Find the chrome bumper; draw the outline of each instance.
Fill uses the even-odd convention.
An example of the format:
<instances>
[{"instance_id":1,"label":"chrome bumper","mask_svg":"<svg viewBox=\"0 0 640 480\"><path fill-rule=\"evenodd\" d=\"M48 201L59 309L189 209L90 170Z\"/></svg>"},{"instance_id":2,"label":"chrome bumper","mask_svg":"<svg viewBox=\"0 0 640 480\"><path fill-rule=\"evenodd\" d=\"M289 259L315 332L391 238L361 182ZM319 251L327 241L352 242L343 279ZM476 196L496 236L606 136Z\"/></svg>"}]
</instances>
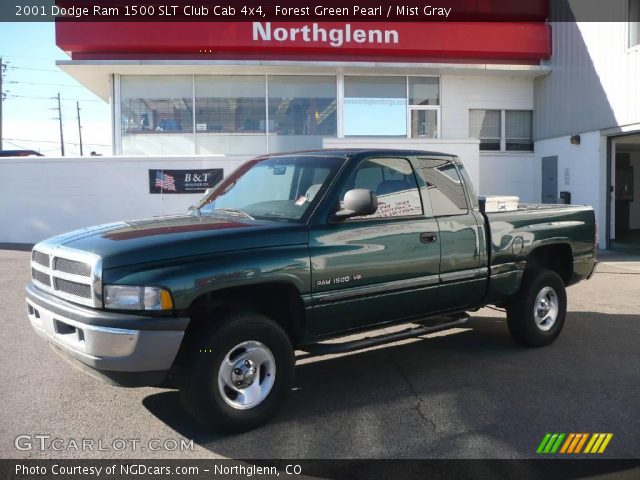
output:
<instances>
[{"instance_id":1,"label":"chrome bumper","mask_svg":"<svg viewBox=\"0 0 640 480\"><path fill-rule=\"evenodd\" d=\"M181 344L188 321L186 318L146 317L100 311L79 306L59 299L38 289L31 284L27 286L27 309L28 317L35 331L63 353L95 370L115 372L150 372L167 371L172 365Z\"/></svg>"}]
</instances>

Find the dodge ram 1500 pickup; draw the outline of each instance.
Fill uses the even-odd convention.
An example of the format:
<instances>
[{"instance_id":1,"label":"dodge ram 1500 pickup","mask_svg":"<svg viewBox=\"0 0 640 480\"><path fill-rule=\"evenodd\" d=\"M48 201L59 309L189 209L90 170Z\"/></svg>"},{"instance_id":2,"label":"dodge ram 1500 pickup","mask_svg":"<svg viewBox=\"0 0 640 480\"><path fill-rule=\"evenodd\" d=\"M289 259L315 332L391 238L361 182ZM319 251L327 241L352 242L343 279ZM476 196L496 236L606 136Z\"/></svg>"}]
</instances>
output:
<instances>
[{"instance_id":1,"label":"dodge ram 1500 pickup","mask_svg":"<svg viewBox=\"0 0 640 480\"><path fill-rule=\"evenodd\" d=\"M28 317L33 327L66 359L96 376L123 386L157 385L169 378L179 387L184 406L199 421L218 430L239 431L254 428L269 420L282 405L294 382L295 351L316 355L356 350L459 326L469 319L467 313L491 304L506 308L508 330L518 343L535 348L553 343L564 326L567 303L565 287L590 277L596 265L596 231L593 209L587 206L518 204L516 211L485 213L462 163L454 156L431 152L392 150L323 150L264 156L248 161L207 193L188 213L98 226L57 236L36 244L31 253L31 281L26 289ZM412 324L405 329L350 341L326 340L393 324Z\"/></svg>"}]
</instances>

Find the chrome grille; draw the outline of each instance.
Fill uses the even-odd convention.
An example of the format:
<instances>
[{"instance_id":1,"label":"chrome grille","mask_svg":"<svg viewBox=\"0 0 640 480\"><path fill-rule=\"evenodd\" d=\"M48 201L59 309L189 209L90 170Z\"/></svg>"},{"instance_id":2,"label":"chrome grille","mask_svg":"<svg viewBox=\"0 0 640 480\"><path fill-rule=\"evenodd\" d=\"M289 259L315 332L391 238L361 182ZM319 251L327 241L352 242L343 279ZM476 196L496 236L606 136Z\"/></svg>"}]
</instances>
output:
<instances>
[{"instance_id":1,"label":"chrome grille","mask_svg":"<svg viewBox=\"0 0 640 480\"><path fill-rule=\"evenodd\" d=\"M87 277L91 275L91 266L90 264L78 261L66 259L67 258L54 257L54 270L62 272L69 273L74 275L87 276Z\"/></svg>"},{"instance_id":2,"label":"chrome grille","mask_svg":"<svg viewBox=\"0 0 640 480\"><path fill-rule=\"evenodd\" d=\"M51 280L49 275L34 268L32 268L32 278L38 282L42 284L47 286L51 286Z\"/></svg>"},{"instance_id":3,"label":"chrome grille","mask_svg":"<svg viewBox=\"0 0 640 480\"><path fill-rule=\"evenodd\" d=\"M78 297L90 299L91 297L91 286L87 284L83 284L58 278L55 278L54 281L55 286L55 290L70 294Z\"/></svg>"},{"instance_id":4,"label":"chrome grille","mask_svg":"<svg viewBox=\"0 0 640 480\"><path fill-rule=\"evenodd\" d=\"M49 268L50 264L50 259L48 254L34 250L32 252L32 260L40 265L45 266L45 267Z\"/></svg>"},{"instance_id":5,"label":"chrome grille","mask_svg":"<svg viewBox=\"0 0 640 480\"><path fill-rule=\"evenodd\" d=\"M76 250L63 246L51 244L46 241L35 246L32 252L32 259L31 263L33 283L39 288L66 300L88 306L97 307L102 307L101 260L97 255L86 252Z\"/></svg>"}]
</instances>

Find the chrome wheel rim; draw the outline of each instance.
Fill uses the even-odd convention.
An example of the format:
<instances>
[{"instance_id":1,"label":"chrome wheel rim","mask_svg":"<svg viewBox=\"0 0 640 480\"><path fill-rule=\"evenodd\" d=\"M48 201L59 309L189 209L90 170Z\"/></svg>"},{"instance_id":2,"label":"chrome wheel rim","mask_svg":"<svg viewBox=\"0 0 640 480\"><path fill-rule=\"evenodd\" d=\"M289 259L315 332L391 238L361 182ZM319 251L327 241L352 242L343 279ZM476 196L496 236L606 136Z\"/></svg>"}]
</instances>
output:
<instances>
[{"instance_id":1,"label":"chrome wheel rim","mask_svg":"<svg viewBox=\"0 0 640 480\"><path fill-rule=\"evenodd\" d=\"M559 308L559 302L557 294L553 288L547 286L540 290L536 298L534 305L534 319L537 327L542 331L549 331L554 325L557 319Z\"/></svg>"},{"instance_id":2,"label":"chrome wheel rim","mask_svg":"<svg viewBox=\"0 0 640 480\"><path fill-rule=\"evenodd\" d=\"M218 374L218 387L223 400L231 407L241 410L251 409L262 403L269 394L275 381L276 367L275 359L269 348L257 341L246 341L235 346L226 354L220 366Z\"/></svg>"}]
</instances>

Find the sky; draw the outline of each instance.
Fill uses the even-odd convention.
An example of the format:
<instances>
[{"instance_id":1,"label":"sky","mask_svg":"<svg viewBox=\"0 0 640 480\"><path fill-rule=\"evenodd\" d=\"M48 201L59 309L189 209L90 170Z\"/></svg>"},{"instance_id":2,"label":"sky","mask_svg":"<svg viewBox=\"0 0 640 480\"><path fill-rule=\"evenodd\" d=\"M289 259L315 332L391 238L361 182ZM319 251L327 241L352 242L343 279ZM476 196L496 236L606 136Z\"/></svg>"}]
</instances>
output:
<instances>
[{"instance_id":1,"label":"sky","mask_svg":"<svg viewBox=\"0 0 640 480\"><path fill-rule=\"evenodd\" d=\"M65 152L67 156L78 156L80 152L76 103L80 101L82 133L85 156L92 151L107 155L111 154L111 136L110 111L108 103L97 97L56 66L56 60L69 60L69 56L57 47L55 41L55 27L53 22L25 23L0 23L0 56L6 68L3 78L3 90L5 97L3 104L3 149L29 149L38 151L47 156L60 156L60 139L56 94L61 93Z\"/></svg>"}]
</instances>

